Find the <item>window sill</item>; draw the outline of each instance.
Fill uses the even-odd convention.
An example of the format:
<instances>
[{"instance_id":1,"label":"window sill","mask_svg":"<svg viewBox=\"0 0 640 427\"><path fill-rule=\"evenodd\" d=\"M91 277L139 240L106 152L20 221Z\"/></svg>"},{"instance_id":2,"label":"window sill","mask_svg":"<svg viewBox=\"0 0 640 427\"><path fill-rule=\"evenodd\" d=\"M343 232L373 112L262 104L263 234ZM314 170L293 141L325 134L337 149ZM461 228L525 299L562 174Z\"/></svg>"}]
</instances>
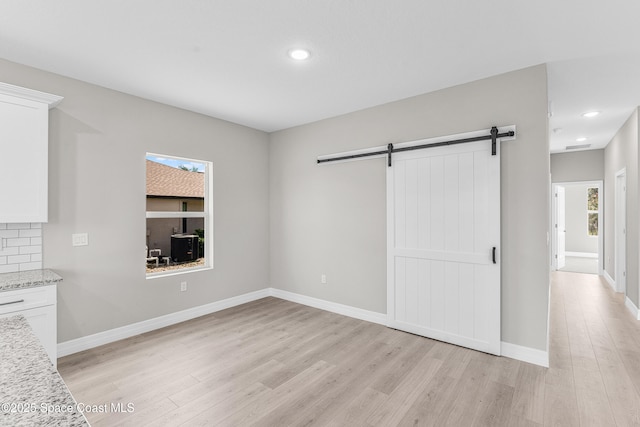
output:
<instances>
[{"instance_id":1,"label":"window sill","mask_svg":"<svg viewBox=\"0 0 640 427\"><path fill-rule=\"evenodd\" d=\"M179 270L173 270L164 272L152 273L146 273L146 279L153 279L165 277L181 275L196 272L204 271L209 270L213 270L213 267L209 266L205 266L203 267L199 267L187 268Z\"/></svg>"}]
</instances>

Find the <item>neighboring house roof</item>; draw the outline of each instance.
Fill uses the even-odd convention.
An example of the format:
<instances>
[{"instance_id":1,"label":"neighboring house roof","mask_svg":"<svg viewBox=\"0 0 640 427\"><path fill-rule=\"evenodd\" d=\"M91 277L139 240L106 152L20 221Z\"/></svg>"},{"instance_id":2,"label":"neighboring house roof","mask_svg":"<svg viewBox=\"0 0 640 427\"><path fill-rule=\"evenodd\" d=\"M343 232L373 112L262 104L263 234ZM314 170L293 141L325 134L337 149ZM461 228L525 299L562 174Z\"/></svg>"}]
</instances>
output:
<instances>
[{"instance_id":1,"label":"neighboring house roof","mask_svg":"<svg viewBox=\"0 0 640 427\"><path fill-rule=\"evenodd\" d=\"M146 162L146 192L147 196L167 197L177 197L204 198L204 185L205 181L203 173L186 171L148 160Z\"/></svg>"}]
</instances>

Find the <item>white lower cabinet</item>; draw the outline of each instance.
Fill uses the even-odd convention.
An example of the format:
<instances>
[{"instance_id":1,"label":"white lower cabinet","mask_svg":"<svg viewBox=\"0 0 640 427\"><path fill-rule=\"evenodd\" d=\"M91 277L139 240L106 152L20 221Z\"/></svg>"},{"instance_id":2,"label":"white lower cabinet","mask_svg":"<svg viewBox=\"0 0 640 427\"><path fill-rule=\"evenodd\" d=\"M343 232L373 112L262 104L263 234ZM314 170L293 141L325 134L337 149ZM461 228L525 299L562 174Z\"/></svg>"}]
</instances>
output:
<instances>
[{"instance_id":1,"label":"white lower cabinet","mask_svg":"<svg viewBox=\"0 0 640 427\"><path fill-rule=\"evenodd\" d=\"M39 287L0 292L0 317L8 317L20 314L25 317L46 351L55 368L57 365L57 320L56 297L56 285L48 285Z\"/></svg>"}]
</instances>

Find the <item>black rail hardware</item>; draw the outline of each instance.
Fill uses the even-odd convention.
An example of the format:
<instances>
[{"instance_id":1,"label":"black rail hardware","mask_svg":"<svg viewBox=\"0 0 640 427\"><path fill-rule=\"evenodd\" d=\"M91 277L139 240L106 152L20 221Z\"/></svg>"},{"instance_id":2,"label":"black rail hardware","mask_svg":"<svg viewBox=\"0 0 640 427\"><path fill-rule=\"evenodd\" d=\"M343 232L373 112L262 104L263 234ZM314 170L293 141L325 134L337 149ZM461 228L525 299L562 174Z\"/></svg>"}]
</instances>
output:
<instances>
[{"instance_id":1,"label":"black rail hardware","mask_svg":"<svg viewBox=\"0 0 640 427\"><path fill-rule=\"evenodd\" d=\"M395 148L393 144L388 144L387 150L332 157L317 160L317 164L330 162L382 155L386 154L388 158L388 167L392 167L392 154L400 152L431 148L452 145L475 142L488 140L492 140L492 155L497 155L497 138L510 137L515 136L515 131L508 131L500 134L496 126L492 127L489 135L452 140L406 147Z\"/></svg>"}]
</instances>

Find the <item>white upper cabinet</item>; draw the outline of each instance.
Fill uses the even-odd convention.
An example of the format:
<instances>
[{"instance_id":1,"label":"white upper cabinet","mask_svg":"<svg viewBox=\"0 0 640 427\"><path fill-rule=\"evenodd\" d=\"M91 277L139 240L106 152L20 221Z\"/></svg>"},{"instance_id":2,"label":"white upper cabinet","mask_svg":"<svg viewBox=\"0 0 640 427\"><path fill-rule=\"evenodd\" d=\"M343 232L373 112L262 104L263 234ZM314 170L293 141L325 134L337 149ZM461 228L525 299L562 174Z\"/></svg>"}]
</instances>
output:
<instances>
[{"instance_id":1,"label":"white upper cabinet","mask_svg":"<svg viewBox=\"0 0 640 427\"><path fill-rule=\"evenodd\" d=\"M63 98L58 96L7 84L0 82L0 223L10 223L47 222L48 218L48 110L56 106Z\"/></svg>"}]
</instances>

